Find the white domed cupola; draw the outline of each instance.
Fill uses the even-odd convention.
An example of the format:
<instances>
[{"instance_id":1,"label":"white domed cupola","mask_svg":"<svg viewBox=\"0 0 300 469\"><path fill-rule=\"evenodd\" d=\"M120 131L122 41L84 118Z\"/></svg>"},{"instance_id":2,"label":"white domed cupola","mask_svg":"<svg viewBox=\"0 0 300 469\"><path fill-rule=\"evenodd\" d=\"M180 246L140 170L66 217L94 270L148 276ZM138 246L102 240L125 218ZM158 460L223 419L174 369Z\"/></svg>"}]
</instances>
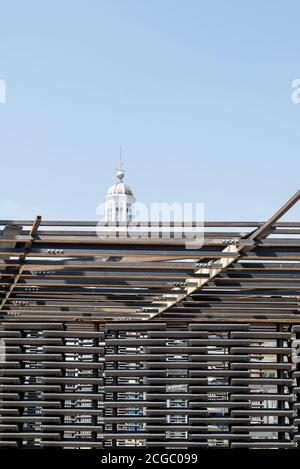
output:
<instances>
[{"instance_id":1,"label":"white domed cupola","mask_svg":"<svg viewBox=\"0 0 300 469\"><path fill-rule=\"evenodd\" d=\"M135 201L135 199L132 190L129 185L125 184L123 180L125 173L123 167L123 163L119 163L121 164L117 170L116 175L118 180L115 184L108 188L107 194L105 198L105 220L113 222L128 222L132 220L132 205Z\"/></svg>"}]
</instances>

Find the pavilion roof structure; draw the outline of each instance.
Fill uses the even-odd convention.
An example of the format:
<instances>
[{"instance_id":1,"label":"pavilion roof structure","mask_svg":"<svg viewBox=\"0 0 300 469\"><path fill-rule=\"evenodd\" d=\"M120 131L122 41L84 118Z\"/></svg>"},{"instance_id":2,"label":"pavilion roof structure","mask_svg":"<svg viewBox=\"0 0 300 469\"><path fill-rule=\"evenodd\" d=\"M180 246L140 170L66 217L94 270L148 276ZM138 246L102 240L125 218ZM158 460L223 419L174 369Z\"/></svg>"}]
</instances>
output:
<instances>
[{"instance_id":1,"label":"pavilion roof structure","mask_svg":"<svg viewBox=\"0 0 300 469\"><path fill-rule=\"evenodd\" d=\"M120 223L113 231L97 221L47 221L37 216L35 220L0 220L0 319L35 321L121 321L153 320L178 322L182 321L299 322L300 274L300 222L285 222L280 220L300 198L299 190L268 221L208 221L204 223L203 244L192 247L188 242L194 230L198 229L197 222L180 222L135 222L136 232L124 232L124 224Z\"/></svg>"}]
</instances>

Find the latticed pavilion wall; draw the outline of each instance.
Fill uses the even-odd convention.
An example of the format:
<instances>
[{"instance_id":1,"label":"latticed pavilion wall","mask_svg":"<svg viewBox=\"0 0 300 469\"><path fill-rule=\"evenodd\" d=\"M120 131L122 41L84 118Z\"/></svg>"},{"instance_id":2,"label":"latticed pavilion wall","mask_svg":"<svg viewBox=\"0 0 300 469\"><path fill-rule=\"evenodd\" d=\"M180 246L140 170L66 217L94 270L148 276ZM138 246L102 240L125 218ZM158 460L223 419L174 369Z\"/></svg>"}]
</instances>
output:
<instances>
[{"instance_id":1,"label":"latticed pavilion wall","mask_svg":"<svg viewBox=\"0 0 300 469\"><path fill-rule=\"evenodd\" d=\"M241 448L245 447L290 448L298 445L299 405L297 401L299 390L300 368L292 361L292 343L300 334L300 325L265 323L206 323L192 322L168 323L159 321L139 322L51 322L47 323L3 321L0 327L0 336L6 343L6 361L1 363L0 422L0 447L38 448L53 447L91 448L132 447L195 448L218 447Z\"/></svg>"}]
</instances>

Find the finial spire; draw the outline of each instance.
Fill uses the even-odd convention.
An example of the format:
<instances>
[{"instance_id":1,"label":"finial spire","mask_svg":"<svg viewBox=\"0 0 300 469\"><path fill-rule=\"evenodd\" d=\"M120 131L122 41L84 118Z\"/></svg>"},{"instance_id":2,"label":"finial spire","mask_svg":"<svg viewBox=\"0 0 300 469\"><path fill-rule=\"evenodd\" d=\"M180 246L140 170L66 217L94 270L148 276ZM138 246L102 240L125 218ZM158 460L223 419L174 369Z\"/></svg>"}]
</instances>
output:
<instances>
[{"instance_id":1,"label":"finial spire","mask_svg":"<svg viewBox=\"0 0 300 469\"><path fill-rule=\"evenodd\" d=\"M117 173L116 171L117 178L121 181L123 180L125 172L123 168L124 165L122 159L122 148L120 145L120 158L119 167L117 169Z\"/></svg>"}]
</instances>

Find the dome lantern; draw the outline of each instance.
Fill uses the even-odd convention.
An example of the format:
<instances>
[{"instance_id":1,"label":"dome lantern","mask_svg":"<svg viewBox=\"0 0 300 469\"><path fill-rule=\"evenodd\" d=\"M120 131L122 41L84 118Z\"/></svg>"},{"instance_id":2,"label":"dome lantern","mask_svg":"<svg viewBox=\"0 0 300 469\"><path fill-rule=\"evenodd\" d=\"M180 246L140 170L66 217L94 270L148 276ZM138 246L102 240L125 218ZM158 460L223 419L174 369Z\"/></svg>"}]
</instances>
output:
<instances>
[{"instance_id":1,"label":"dome lantern","mask_svg":"<svg viewBox=\"0 0 300 469\"><path fill-rule=\"evenodd\" d=\"M131 187L123 182L125 174L122 161L120 164L116 171L117 182L113 185L108 188L107 194L105 198L105 220L112 222L128 222L132 220L132 205L135 201L135 199Z\"/></svg>"}]
</instances>

